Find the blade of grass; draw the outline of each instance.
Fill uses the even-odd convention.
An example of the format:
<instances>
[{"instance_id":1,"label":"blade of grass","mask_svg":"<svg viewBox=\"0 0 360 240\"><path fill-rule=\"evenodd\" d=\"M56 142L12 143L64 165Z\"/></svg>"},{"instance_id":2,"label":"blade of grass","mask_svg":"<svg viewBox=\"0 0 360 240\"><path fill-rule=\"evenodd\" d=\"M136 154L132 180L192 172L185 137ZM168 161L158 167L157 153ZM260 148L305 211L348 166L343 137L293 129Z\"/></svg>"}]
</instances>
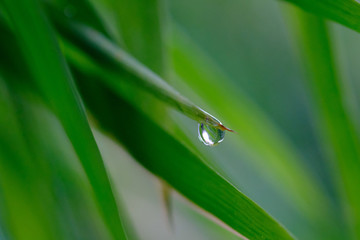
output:
<instances>
[{"instance_id":1,"label":"blade of grass","mask_svg":"<svg viewBox=\"0 0 360 240\"><path fill-rule=\"evenodd\" d=\"M162 36L162 26L163 18L161 13L163 0L152 0L148 1L136 0L89 0L97 11L99 17L98 21L102 21L106 29L110 29L110 35L115 37L116 42L125 50L132 55L139 61L156 73L163 77L164 73L164 46ZM166 120L165 109L155 102L147 98L145 99L140 95L136 93L136 98L139 105L146 105L148 112L165 122L170 122ZM94 27L93 24L85 23L89 26ZM169 205L164 205L165 209ZM127 230L131 228L126 227ZM128 237L134 239L134 237Z\"/></svg>"},{"instance_id":2,"label":"blade of grass","mask_svg":"<svg viewBox=\"0 0 360 240\"><path fill-rule=\"evenodd\" d=\"M73 49L65 44L67 55L78 71L78 79L80 89L87 105L92 112L98 124L124 145L140 164L144 166L150 171L161 178L200 207L214 215L237 232L251 239L273 238L278 239L293 239L286 230L250 200L217 173L199 157L166 132L160 125L153 122L139 112L136 108L138 104L136 100L132 98L132 91L128 92L129 88L123 86L124 81L118 81L123 77L128 78L127 74L108 71L96 64L83 53L77 49ZM134 106L131 106L122 99L123 97ZM122 111L127 112L125 116L120 117Z\"/></svg>"},{"instance_id":3,"label":"blade of grass","mask_svg":"<svg viewBox=\"0 0 360 240\"><path fill-rule=\"evenodd\" d=\"M237 232L249 239L293 239L285 229L259 207L208 166L202 160L167 133L159 126L140 113L120 97L124 93L119 88L118 81L101 81L90 78L96 76L106 78L114 75L107 76L105 72L92 65L89 69L83 61L77 67L81 68L84 75L78 77L79 85L87 105L101 127L112 135L125 146L138 162L154 174L158 176L200 207L214 215ZM121 115L122 111L127 112L125 116ZM100 98L103 102L95 101Z\"/></svg>"},{"instance_id":4,"label":"blade of grass","mask_svg":"<svg viewBox=\"0 0 360 240\"><path fill-rule=\"evenodd\" d=\"M283 191L290 197L294 198L301 207L301 211L305 211L309 219L318 219L313 221L316 222L320 219L321 222L328 222L327 219L326 209L328 208L326 197L323 196L319 187L314 186L313 182L315 181L306 170L299 172L299 169L304 169L304 167L299 165L300 160L298 160L294 151L289 151L288 145L281 135L276 139L280 139L274 143L274 136L278 136L278 134L274 134L275 129L266 121L258 120L266 118L258 114L259 110L255 110L252 112L245 112L249 105L248 101L244 101L240 108L244 112L239 112L239 119L244 119L245 124L240 125L235 122L232 124L237 124L247 137L253 146L256 146L256 150L260 146L264 153L260 159L273 159L273 161L259 161L262 166L262 169L274 169L274 162L276 167L276 174L272 173L272 177L276 176L276 181L288 187ZM224 104L217 102L214 103L214 99L208 100L215 106L221 105L221 110L230 113L227 115L232 116L235 114L229 106L234 106L234 101L228 101ZM252 129L257 129L256 134L250 132L247 136L249 126L251 126L256 122L260 122ZM103 61L104 53L96 53L96 56ZM208 78L202 78L204 81L201 87L205 85L208 86L207 82ZM264 139L263 137L265 133L269 132L270 129L269 137ZM187 76L189 81L194 81L194 76ZM186 63L187 67L193 63L190 61ZM186 69L189 70L193 73L194 67ZM288 159L295 159L290 164ZM268 168L264 167L264 162L266 166L271 166ZM114 57L111 61L117 61ZM104 59L109 59L106 55ZM182 71L185 73L190 72L188 71ZM251 116L253 117L246 118L246 116ZM313 205L316 201L316 207ZM84 41L85 37L80 40ZM95 40L93 36L91 40ZM196 73L195 77L199 77ZM257 136L255 140L253 136ZM268 170L266 174L270 174ZM137 81L136 79L130 79ZM263 127L264 125L269 127ZM288 179L285 181L282 179Z\"/></svg>"},{"instance_id":5,"label":"blade of grass","mask_svg":"<svg viewBox=\"0 0 360 240\"><path fill-rule=\"evenodd\" d=\"M69 21L60 16L57 12L50 11L53 20L61 33L73 43L86 52L91 52L91 55L96 58L103 59L98 63L109 69L121 70L124 69L137 77L132 79L134 79L139 87L141 87L161 100L178 110L182 113L196 121L201 122L222 130L232 131L220 123L217 119L194 104L183 96L160 77L138 61L129 54L121 49L109 40L105 38L102 34L91 28L76 22Z\"/></svg>"},{"instance_id":6,"label":"blade of grass","mask_svg":"<svg viewBox=\"0 0 360 240\"><path fill-rule=\"evenodd\" d=\"M355 0L283 0L291 3L296 5L305 10L320 16L327 18L344 25L360 33L360 3Z\"/></svg>"},{"instance_id":7,"label":"blade of grass","mask_svg":"<svg viewBox=\"0 0 360 240\"><path fill-rule=\"evenodd\" d=\"M13 124L17 122L21 123L21 132L20 136L24 136L26 140L23 144L27 145L32 157L29 161L24 162L29 154L25 154L20 158L8 151L6 162L1 164L6 165L13 162L17 166L24 161L23 168L11 172L13 178L22 179L33 171L35 173L25 179L22 185L27 188L36 178L38 187L31 192L31 197L25 197L17 199L26 203L14 203L14 205L28 205L38 213L44 210L52 214L50 218L40 217L45 221L41 225L45 229L60 228L60 230L52 236L48 235L42 239L72 239L76 238L87 239L110 239L103 222L100 213L96 211L94 197L85 175L84 175L77 157L60 123L53 113L44 107L49 104L42 103L42 99L37 96L38 92L24 83L21 79L29 80L29 73L25 71L24 62L17 59L22 70L16 73L5 63L0 70L7 78L7 83L16 94L16 104L19 121L9 118L11 111L5 109L6 114L0 114L0 127L2 126L0 137L1 147L8 149L15 148L15 152L20 152L22 142L12 140L17 134L18 127ZM23 218L23 215L13 215L15 227L8 229L20 229L26 237L28 231L18 218ZM9 48L11 44L7 45L3 52L6 59L10 59L10 54L14 49ZM8 33L10 42L15 43L14 36ZM18 211L13 211L10 206L5 207L11 214ZM30 201L34 196L39 196L36 202ZM1 121L8 118L12 125ZM125 224L128 235L129 227ZM24 239L33 238L28 236ZM48 222L49 227L45 227Z\"/></svg>"},{"instance_id":8,"label":"blade of grass","mask_svg":"<svg viewBox=\"0 0 360 240\"><path fill-rule=\"evenodd\" d=\"M306 76L308 85L312 92L313 100L315 104L315 112L318 122L319 133L323 142L324 150L328 155L329 160L335 161L334 177L340 172L340 181L338 184L340 188L340 192L344 195L344 210L354 234L354 239L360 238L360 194L358 190L360 183L360 141L349 115L345 102L346 95L344 93L343 83L339 77L336 68L331 47L330 35L327 25L322 18L304 12L296 9L292 9L289 14L293 17L292 28L296 31L297 43L301 50L303 60L306 71ZM329 164L333 167L333 161Z\"/></svg>"},{"instance_id":9,"label":"blade of grass","mask_svg":"<svg viewBox=\"0 0 360 240\"><path fill-rule=\"evenodd\" d=\"M107 28L112 30L110 36L120 36L114 39L119 46L151 70L163 78L166 73L164 57L165 55L164 51L165 47L163 37L163 24L165 21L163 11L163 0L151 0L147 1L135 0L109 0L91 1L98 12L99 18ZM148 105L148 112L159 119L170 124L171 122L164 119L166 110L154 102L148 103L149 99L143 99L138 95L138 100L140 105ZM80 22L97 30L95 26L81 20Z\"/></svg>"},{"instance_id":10,"label":"blade of grass","mask_svg":"<svg viewBox=\"0 0 360 240\"><path fill-rule=\"evenodd\" d=\"M133 55L137 60L145 65L153 71L161 76L164 76L164 52L163 29L164 18L163 7L163 0L151 0L147 1L137 0L104 0L98 1L90 0L99 12L102 19L106 19L111 17L110 21L104 21L104 24L109 26L108 29L113 29L114 33L112 35L117 36L121 36L121 41L116 42L125 50Z\"/></svg>"},{"instance_id":11,"label":"blade of grass","mask_svg":"<svg viewBox=\"0 0 360 240\"><path fill-rule=\"evenodd\" d=\"M40 189L40 180L41 176L37 159L33 156L31 151L24 136L23 127L21 123L21 119L16 106L14 94L13 94L0 76L0 166L0 188L3 194L2 204L5 204L0 208L4 209L3 216L8 228L9 234L17 239L26 239L30 238L39 239L46 239L53 238L59 234L56 230L57 226L51 223L52 217L50 217L53 212L49 209L40 208L41 205L48 203L48 196L42 192L42 195L38 194ZM45 181L42 187L48 183Z\"/></svg>"},{"instance_id":12,"label":"blade of grass","mask_svg":"<svg viewBox=\"0 0 360 240\"><path fill-rule=\"evenodd\" d=\"M211 59L209 59L174 23L172 37L169 45L174 71L173 75L188 85L217 112L221 112L223 118L233 126L238 132L234 139L239 146L244 144L252 157L250 162L269 179L282 193L306 218L319 231L326 232L330 229L336 231L336 222L332 221L331 205L324 190L318 181L304 164L300 154L292 144L261 109L244 93L238 90L235 92L228 78Z\"/></svg>"},{"instance_id":13,"label":"blade of grass","mask_svg":"<svg viewBox=\"0 0 360 240\"><path fill-rule=\"evenodd\" d=\"M41 176L40 181L47 183L45 191L51 194L49 197L50 204L43 203L44 209L48 211L52 210L54 214L51 225L56 226L61 228L60 234L56 234L58 239L72 239L76 238L87 239L109 239L109 235L100 213L96 208L95 200L89 182L88 182L70 142L62 129L61 124L55 116L39 98L25 89L24 91L19 91L20 102L21 120L28 144L39 160L38 174ZM38 195L45 197L43 193ZM42 186L46 185L42 182Z\"/></svg>"},{"instance_id":14,"label":"blade of grass","mask_svg":"<svg viewBox=\"0 0 360 240\"><path fill-rule=\"evenodd\" d=\"M98 14L99 10L93 6L89 0L66 1L60 0L43 0L43 3L50 5L58 9L64 13L67 17L77 21L83 22L93 27L108 37L112 36L110 33L111 31L109 26L108 28L106 23L105 25L105 21L101 21L100 15Z\"/></svg>"},{"instance_id":15,"label":"blade of grass","mask_svg":"<svg viewBox=\"0 0 360 240\"><path fill-rule=\"evenodd\" d=\"M110 14L113 16L113 20L106 23L108 25L115 25L110 29L117 29L115 36L120 35L123 41L118 41L119 45L125 50L134 56L137 60L162 77L166 76L165 69L164 53L165 47L163 36L163 22L164 24L163 0L152 0L148 1L136 0L104 0L100 1L92 1L95 6L103 5L95 9L106 9L106 11L99 11L99 15L103 15L103 18ZM148 98L143 99L139 94L137 98L140 105L146 104L149 112L154 116L158 117L159 121L165 122L174 129L176 127L171 125L172 121L167 121L166 110L155 101L150 102ZM173 229L172 220L171 189L167 184L161 181L161 191L163 207L164 207L169 225Z\"/></svg>"},{"instance_id":16,"label":"blade of grass","mask_svg":"<svg viewBox=\"0 0 360 240\"><path fill-rule=\"evenodd\" d=\"M101 213L104 221L115 239L126 239L108 177L100 154L91 131L84 112L83 107L70 73L60 52L51 28L36 0L23 0L15 2L11 0L2 0L9 15L19 42L35 80L41 91L44 95L59 117L72 144L79 157L91 184Z\"/></svg>"},{"instance_id":17,"label":"blade of grass","mask_svg":"<svg viewBox=\"0 0 360 240\"><path fill-rule=\"evenodd\" d=\"M264 150L265 157L267 158L269 153L273 153L272 155L275 162L282 160L278 165L279 167L277 173L273 175L278 175L280 170L281 176L286 176L287 181L283 182L283 178L280 178L279 183L280 181L284 184L288 185L290 190L293 193L288 195L294 195L298 197L294 199L297 199L301 205L303 211L305 210L310 216L314 216L318 220L313 220L315 221L319 220L323 222L327 222L326 217L323 215L327 216L326 211L326 198L322 196L318 188L317 189L307 177L306 170L300 175L298 169L303 169L303 167L300 167L292 163L294 165L290 165L288 161L287 162L287 157L294 158L292 153L285 148L279 147L275 148L275 153L272 147L276 145L271 145ZM261 140L257 145L264 147L273 142L274 138L270 136L268 142ZM101 62L104 62L103 57L108 61L113 61L117 59L109 60L109 56L105 56L104 57L104 53L96 53L97 59L101 59ZM250 126L251 125L259 120L255 117L259 115L254 115L249 122ZM318 210L316 211L309 210L309 206L313 205L315 201L318 204L313 209ZM257 138L261 138L262 134L267 131L262 131L258 130L259 133ZM285 171L282 171L284 163L287 166L291 166ZM317 201L318 198L313 198L316 194L321 200ZM305 202L303 201L304 196L308 196ZM299 178L294 182L294 176ZM286 171L289 169L292 169L291 173ZM272 136L277 136L277 134L269 134ZM121 71L117 67L115 71ZM93 41L94 39L94 35L91 35ZM74 41L73 36L70 40ZM264 129L260 123L261 128L259 129ZM297 184L298 181L303 184ZM83 37L80 41L84 41ZM240 119L244 118L240 115ZM70 33L66 30L68 35ZM301 190L301 194L299 191L296 190ZM89 32L93 34L93 31ZM77 45L81 45L78 42ZM131 80L135 80L132 77ZM283 155L283 158L279 157ZM80 31L75 31L78 33ZM88 50L90 48L85 48ZM92 55L94 54L92 50ZM247 130L245 128L245 133ZM77 25L75 26L82 27ZM279 150L282 149L283 151Z\"/></svg>"}]
</instances>

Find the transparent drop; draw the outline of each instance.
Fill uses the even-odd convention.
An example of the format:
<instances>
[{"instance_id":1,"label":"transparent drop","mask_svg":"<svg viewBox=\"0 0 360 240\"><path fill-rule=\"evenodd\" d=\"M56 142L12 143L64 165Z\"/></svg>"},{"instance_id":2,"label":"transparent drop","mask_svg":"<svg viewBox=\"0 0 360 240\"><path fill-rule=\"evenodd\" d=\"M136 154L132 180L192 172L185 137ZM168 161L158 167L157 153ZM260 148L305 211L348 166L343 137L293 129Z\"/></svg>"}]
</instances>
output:
<instances>
[{"instance_id":1,"label":"transparent drop","mask_svg":"<svg viewBox=\"0 0 360 240\"><path fill-rule=\"evenodd\" d=\"M222 142L224 138L225 134L225 131L221 130L205 124L201 123L199 123L198 128L198 134L199 138L205 145L210 146L214 146Z\"/></svg>"}]
</instances>

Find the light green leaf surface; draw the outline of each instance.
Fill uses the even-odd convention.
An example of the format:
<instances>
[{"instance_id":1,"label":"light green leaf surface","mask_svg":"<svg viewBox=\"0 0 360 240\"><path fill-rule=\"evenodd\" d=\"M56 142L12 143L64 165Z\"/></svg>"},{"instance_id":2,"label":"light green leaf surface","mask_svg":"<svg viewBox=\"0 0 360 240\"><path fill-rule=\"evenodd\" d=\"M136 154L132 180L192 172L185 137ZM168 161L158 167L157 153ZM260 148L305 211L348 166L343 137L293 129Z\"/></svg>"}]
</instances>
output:
<instances>
[{"instance_id":1,"label":"light green leaf surface","mask_svg":"<svg viewBox=\"0 0 360 240\"><path fill-rule=\"evenodd\" d=\"M146 1L138 0L108 0L94 1L90 0L94 5L98 11L100 16L104 23L110 31L112 36L114 36L117 43L125 50L134 56L137 60L145 65L153 71L163 77L165 72L164 66L165 64L164 60L165 56L164 51L165 47L163 37L164 24L166 23L164 13L164 0L150 0Z\"/></svg>"},{"instance_id":2,"label":"light green leaf surface","mask_svg":"<svg viewBox=\"0 0 360 240\"><path fill-rule=\"evenodd\" d=\"M155 115L153 97L161 99L160 110L168 104L194 120L225 130L217 120L187 99L164 81L164 63L161 13L162 0L152 0L145 3L140 0L103 0L93 2L105 27L98 20L97 14L74 4L76 9L85 10L73 18L66 18L50 12L62 34L66 37L65 49L76 70L81 91L95 122L126 147L136 160L198 206L216 217L245 238L252 239L292 239L291 235L275 220L233 186L217 171L210 167L195 149L188 148L166 130L167 119L160 117L154 121L142 113L146 107ZM200 51L187 39L176 31L170 45L176 80L184 80L205 102L209 107L239 133L228 137L249 153L255 169L275 186L320 235L327 239L339 239L337 222L342 221L343 216L335 215L342 211L347 218L356 239L360 237L360 209L357 204L360 200L356 188L360 183L360 179L357 175L360 170L360 142L345 104L345 96L335 70L326 25L320 18L296 12L298 37L307 68L319 120L319 127L325 149L336 164L334 177L339 169L338 186L343 196L343 210L337 210L329 204L329 197L336 200L337 196L326 196L318 181L304 165L302 158L296 149L264 113L244 93L233 91L226 76ZM44 98L60 119L81 161L93 187L102 213L102 219L114 237L120 239L125 238L115 201L102 160L85 116L81 101L63 58L58 48L51 29L35 0L20 0L21 5L10 0L1 0L8 10L13 29L20 42L29 67ZM43 211L37 196L30 197L28 202L16 209L16 199L22 199L38 191L23 188L27 182L15 177L15 171L9 173L9 166L0 165L0 196L6 195L5 203L12 210L2 212L7 217L24 215L24 219L9 219L9 225L14 224L19 239L26 239L26 234L35 239L46 239L53 235L61 238L56 225L47 220L52 213ZM36 148L42 146L41 134L30 144L23 142L22 137L29 138L37 131L28 123L31 116L25 116L20 119L20 127L8 117L0 118L0 144L0 162L8 164L7 159L14 157L24 164L29 161L27 155L34 155L35 159L42 158ZM357 1L305 0L286 0L307 10L338 22L358 31L360 27L358 18L359 7ZM0 95L0 112L6 113L10 105L6 105ZM21 233L20 227L30 220L32 225ZM17 143L25 146L23 151L13 151ZM6 59L0 59L1 69L8 65ZM16 109L21 113L30 107L25 105ZM74 19L85 20L84 25L74 23ZM47 175L39 174L49 187ZM42 209L39 213L29 208L34 203L34 209ZM27 88L33 85L24 83L22 87ZM10 134L9 129L19 131ZM4 127L4 118L9 128ZM38 166L34 164L29 171ZM10 188L12 181L15 188ZM32 187L36 188L36 181Z\"/></svg>"},{"instance_id":3,"label":"light green leaf surface","mask_svg":"<svg viewBox=\"0 0 360 240\"><path fill-rule=\"evenodd\" d=\"M86 52L91 52L92 56L101 60L100 64L109 69L117 71L125 69L137 78L133 78L133 80L139 87L144 89L159 99L173 107L193 120L209 125L222 130L232 131L219 122L217 119L199 107L183 96L180 93L167 83L158 75L153 72L115 44L106 38L102 34L87 26L74 22L69 21L63 18L56 12L51 11L51 14L56 25L65 38Z\"/></svg>"},{"instance_id":4,"label":"light green leaf surface","mask_svg":"<svg viewBox=\"0 0 360 240\"><path fill-rule=\"evenodd\" d=\"M317 180L302 162L301 156L290 142L264 113L260 108L256 105L241 91L233 91L229 80L215 64L188 38L175 25L172 40L169 44L174 70L174 76L182 80L201 97L233 127L237 133L234 137L237 145L242 146L245 142L246 148L252 157L250 163L256 166L256 169L265 175L282 193L289 201L296 206L307 219L307 221L313 221L312 225L324 231L334 224L330 212L331 206L324 191Z\"/></svg>"},{"instance_id":5,"label":"light green leaf surface","mask_svg":"<svg viewBox=\"0 0 360 240\"><path fill-rule=\"evenodd\" d=\"M136 108L137 103L136 99L126 98L130 94L121 79L128 80L133 80L120 69L116 71L109 71L97 64L102 58L91 59L85 54L65 43L67 55L78 71L79 88L87 106L91 111L96 121L104 130L116 138L129 152L136 160L153 173L161 178L178 191L200 207L214 215L237 232L250 239L292 239L285 229L259 207L230 184L210 167L200 158L170 135L160 126L151 121ZM124 96L131 105L123 100ZM123 116L123 112L128 113Z\"/></svg>"},{"instance_id":6,"label":"light green leaf surface","mask_svg":"<svg viewBox=\"0 0 360 240\"><path fill-rule=\"evenodd\" d=\"M38 196L34 194L37 182L36 173L38 172L32 167L28 168L33 160L30 156L30 152L23 135L16 108L13 102L14 99L8 88L0 76L0 170L0 186L2 197L2 213L9 235L21 239L31 238L43 240L47 239L53 235L52 228L48 225L49 217L44 212L38 210L40 202ZM27 202L21 202L17 199L27 199ZM16 177L15 172L20 173L20 177ZM22 218L16 216L21 214ZM29 227L24 227L26 225Z\"/></svg>"},{"instance_id":7,"label":"light green leaf surface","mask_svg":"<svg viewBox=\"0 0 360 240\"><path fill-rule=\"evenodd\" d=\"M335 168L333 168L335 180L340 188L340 194L343 194L343 211L349 222L354 234L354 239L360 238L360 194L358 190L360 183L360 141L348 111L346 104L346 96L344 93L344 83L340 78L334 62L329 30L327 25L322 18L306 13L300 10L291 9L290 13L293 18L292 27L297 34L298 44L301 50L301 54L306 71L306 76L308 85L312 92L314 108L318 122L319 133L324 144L324 151L328 154L329 165L333 167L333 161L335 161ZM339 178L335 175L338 170L340 174Z\"/></svg>"},{"instance_id":8,"label":"light green leaf surface","mask_svg":"<svg viewBox=\"0 0 360 240\"><path fill-rule=\"evenodd\" d=\"M148 118L122 99L123 92L121 83L115 79L108 79L115 76L112 74L108 74L104 71L91 65L82 69L85 65L83 61L79 64L74 63L84 72L76 79L80 80L79 86L86 103L100 126L107 132L111 133L129 152L137 161L154 174L160 177L175 189L200 207L207 211L248 239L293 239L287 231L254 203L213 170L192 152ZM115 108L103 107L115 102L117 103ZM120 115L123 111L128 112L126 116ZM147 134L142 134L146 130ZM104 81L105 77L109 80Z\"/></svg>"},{"instance_id":9,"label":"light green leaf surface","mask_svg":"<svg viewBox=\"0 0 360 240\"><path fill-rule=\"evenodd\" d=\"M360 3L355 0L283 0L291 3L296 5L305 10L318 15L329 19L344 25L356 31L360 32Z\"/></svg>"},{"instance_id":10,"label":"light green leaf surface","mask_svg":"<svg viewBox=\"0 0 360 240\"><path fill-rule=\"evenodd\" d=\"M85 176L82 171L74 171L74 168L81 169L76 156L58 120L31 94L26 97L24 95L24 89L19 83L19 79L13 78L10 71L7 82L11 87L11 98L1 82L0 119L0 159L1 163L0 172L1 182L0 187L2 194L0 204L2 220L9 236L18 239L37 239L41 240L56 239L100 239L109 238L101 222L101 218L94 205L94 198Z\"/></svg>"},{"instance_id":11,"label":"light green leaf surface","mask_svg":"<svg viewBox=\"0 0 360 240\"><path fill-rule=\"evenodd\" d=\"M74 148L77 153L92 186L95 194L96 199L104 220L110 231L115 239L126 239L110 184L103 162L86 118L81 101L79 97L70 73L68 69L57 45L56 40L51 28L44 15L37 1L33 0L23 0L15 2L11 0L3 0L4 4L9 15L16 33L17 38L22 49L28 65L41 92L59 117L68 136L72 143Z\"/></svg>"}]
</instances>

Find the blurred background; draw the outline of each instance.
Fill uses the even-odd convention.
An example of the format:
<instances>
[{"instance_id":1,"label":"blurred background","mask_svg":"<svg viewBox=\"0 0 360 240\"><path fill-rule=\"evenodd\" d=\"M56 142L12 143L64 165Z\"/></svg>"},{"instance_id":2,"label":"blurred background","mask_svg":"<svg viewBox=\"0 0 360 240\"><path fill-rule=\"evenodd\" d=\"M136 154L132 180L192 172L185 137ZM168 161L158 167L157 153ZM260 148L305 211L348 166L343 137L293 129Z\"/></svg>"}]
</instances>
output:
<instances>
[{"instance_id":1,"label":"blurred background","mask_svg":"<svg viewBox=\"0 0 360 240\"><path fill-rule=\"evenodd\" d=\"M159 10L161 47L155 44L156 38L147 31L147 19L131 20L126 14L141 1L121 1L114 5L112 0L91 0L92 4L116 41L123 41L133 55L163 77L183 95L219 119L236 133L226 133L224 142L215 147L207 147L199 141L196 122L141 92L130 88L127 99L139 109L204 159L215 170L277 220L298 239L349 239L348 207L343 199L340 174L332 150L322 132L323 121L312 90L295 30L296 22L293 13L299 10L285 2L270 0L180 0L148 1L159 4L161 9L144 7L140 12ZM0 88L1 163L0 208L0 239L29 239L24 234L43 232L50 239L108 239L109 235L96 208L90 185L68 138L56 116L26 82L27 74L20 71L23 67L12 34L5 25L6 11L2 8ZM124 145L112 132L99 127L97 118L89 111L88 116L118 200L122 205L134 239L151 240L202 240L241 239L237 234L192 203L169 186L170 208L164 198L164 182L140 165ZM332 53L345 108L354 127L355 135L359 134L360 102L359 62L360 50L358 33L332 22L327 22ZM56 1L70 17L81 13L75 2ZM75 78L84 78L78 71L74 60L69 60ZM149 56L161 50L161 63L151 60ZM136 44L153 47L142 55ZM33 179L40 187L33 189L27 178ZM62 51L68 51L67 42L61 39ZM116 31L117 27L129 35L123 36ZM138 136L139 146L147 142ZM121 4L129 4L122 11ZM132 28L121 28L128 23ZM149 136L154 142L158 136ZM125 17L115 17L118 12ZM159 64L165 66L158 71ZM145 135L147 129L141 128ZM20 119L20 126L15 118Z\"/></svg>"}]
</instances>

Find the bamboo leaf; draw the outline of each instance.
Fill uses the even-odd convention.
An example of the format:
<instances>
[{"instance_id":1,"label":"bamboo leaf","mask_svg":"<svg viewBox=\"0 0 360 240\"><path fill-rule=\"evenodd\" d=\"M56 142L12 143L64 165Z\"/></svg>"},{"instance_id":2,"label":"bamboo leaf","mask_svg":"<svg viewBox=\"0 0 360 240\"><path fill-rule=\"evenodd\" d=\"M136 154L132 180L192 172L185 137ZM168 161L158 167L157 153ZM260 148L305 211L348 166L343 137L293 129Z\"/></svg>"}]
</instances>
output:
<instances>
[{"instance_id":1,"label":"bamboo leaf","mask_svg":"<svg viewBox=\"0 0 360 240\"><path fill-rule=\"evenodd\" d=\"M108 177L98 149L86 118L83 107L72 78L58 47L52 30L36 0L23 0L15 2L11 0L2 0L9 15L28 65L41 92L45 97L53 108L61 121L63 126L79 157L91 184L101 213L106 224L115 239L126 239Z\"/></svg>"},{"instance_id":2,"label":"bamboo leaf","mask_svg":"<svg viewBox=\"0 0 360 240\"><path fill-rule=\"evenodd\" d=\"M340 185L342 190L338 190L344 194L343 202L347 206L344 210L354 234L354 239L358 239L360 236L360 198L358 187L360 183L360 141L345 104L346 100L346 96L343 90L343 83L339 77L334 61L328 27L322 18L295 9L290 12L294 20L292 27L297 32L298 46L300 47L304 64L306 71L307 83L312 92L316 115L318 122L319 133L324 143L324 150L328 155L329 160L335 160L336 165L336 169L333 169L335 174L339 171L340 175Z\"/></svg>"}]
</instances>

